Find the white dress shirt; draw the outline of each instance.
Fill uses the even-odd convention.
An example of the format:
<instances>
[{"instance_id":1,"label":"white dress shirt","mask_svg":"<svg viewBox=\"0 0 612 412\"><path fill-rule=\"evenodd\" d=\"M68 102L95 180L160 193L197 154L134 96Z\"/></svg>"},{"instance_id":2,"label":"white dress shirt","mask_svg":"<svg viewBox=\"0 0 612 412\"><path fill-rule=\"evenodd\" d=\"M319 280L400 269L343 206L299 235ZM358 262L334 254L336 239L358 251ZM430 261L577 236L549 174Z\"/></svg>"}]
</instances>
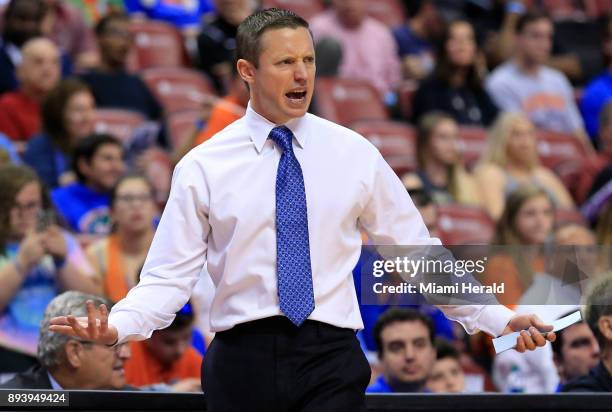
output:
<instances>
[{"instance_id":1,"label":"white dress shirt","mask_svg":"<svg viewBox=\"0 0 612 412\"><path fill-rule=\"evenodd\" d=\"M112 309L109 320L119 330L119 341L148 338L154 329L166 328L174 318L174 314L187 302L204 264L216 287L210 310L211 331L224 331L240 323L282 314L279 308L277 288L275 208L275 182L281 152L267 136L275 125L255 112L249 105L246 115L188 153L175 168L169 198L144 265L139 284ZM372 144L355 132L311 114L307 114L286 124L294 133L294 151L303 171L307 203L311 261L315 307L309 318L344 328L363 329L352 273L361 252L360 227L366 231L375 244L384 245L440 244L439 240L430 236L417 210L399 179ZM498 336L514 312L502 306L458 306L442 308L449 317L462 323L469 333L480 329Z\"/></svg>"}]
</instances>

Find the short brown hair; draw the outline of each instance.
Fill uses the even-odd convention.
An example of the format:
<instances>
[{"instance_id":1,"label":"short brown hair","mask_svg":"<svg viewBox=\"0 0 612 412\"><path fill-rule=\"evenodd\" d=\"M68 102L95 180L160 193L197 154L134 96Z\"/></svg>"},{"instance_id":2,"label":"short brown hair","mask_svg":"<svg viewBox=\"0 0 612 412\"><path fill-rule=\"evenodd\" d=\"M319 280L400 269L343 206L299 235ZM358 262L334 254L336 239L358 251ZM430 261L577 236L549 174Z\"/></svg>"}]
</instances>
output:
<instances>
[{"instance_id":1,"label":"short brown hair","mask_svg":"<svg viewBox=\"0 0 612 412\"><path fill-rule=\"evenodd\" d=\"M264 32L269 29L274 29L289 28L296 29L300 27L309 29L308 22L298 15L288 10L273 8L269 8L254 13L247 17L239 26L237 30L236 43L236 58L246 60L250 62L256 67L258 67L258 62L261 52L261 44L260 39Z\"/></svg>"},{"instance_id":2,"label":"short brown hair","mask_svg":"<svg viewBox=\"0 0 612 412\"><path fill-rule=\"evenodd\" d=\"M520 16L516 23L515 30L516 34L520 34L525 30L526 26L536 21L544 19L552 23L552 19L548 13L542 10L536 10L532 10Z\"/></svg>"}]
</instances>

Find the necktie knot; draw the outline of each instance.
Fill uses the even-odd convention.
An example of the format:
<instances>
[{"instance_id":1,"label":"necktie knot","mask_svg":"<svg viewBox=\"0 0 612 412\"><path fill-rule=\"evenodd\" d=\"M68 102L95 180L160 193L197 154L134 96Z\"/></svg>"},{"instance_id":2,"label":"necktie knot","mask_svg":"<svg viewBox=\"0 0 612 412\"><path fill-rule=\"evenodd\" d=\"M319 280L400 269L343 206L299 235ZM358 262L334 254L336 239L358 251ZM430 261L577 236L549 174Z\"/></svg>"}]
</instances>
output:
<instances>
[{"instance_id":1,"label":"necktie knot","mask_svg":"<svg viewBox=\"0 0 612 412\"><path fill-rule=\"evenodd\" d=\"M269 136L275 143L284 153L288 151L291 152L292 150L292 142L293 134L290 129L283 125L284 126L278 126L272 129Z\"/></svg>"}]
</instances>

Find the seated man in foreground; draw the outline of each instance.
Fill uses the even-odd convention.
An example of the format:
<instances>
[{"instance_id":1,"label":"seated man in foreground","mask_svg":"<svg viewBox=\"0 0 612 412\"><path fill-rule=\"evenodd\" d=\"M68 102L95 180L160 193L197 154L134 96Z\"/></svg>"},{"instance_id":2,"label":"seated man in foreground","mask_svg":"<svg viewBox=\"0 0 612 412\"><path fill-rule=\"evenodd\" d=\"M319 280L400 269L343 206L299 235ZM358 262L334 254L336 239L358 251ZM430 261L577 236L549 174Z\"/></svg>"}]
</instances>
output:
<instances>
[{"instance_id":1,"label":"seated man in foreground","mask_svg":"<svg viewBox=\"0 0 612 412\"><path fill-rule=\"evenodd\" d=\"M110 305L110 302L103 298L75 291L69 291L57 296L51 301L46 310L41 325L41 332L38 347L38 359L40 364L16 376L0 386L0 388L21 389L88 390L114 390L127 389L125 382L124 363L130 356L130 350L128 344L120 344L114 347L70 337L64 334L49 331L49 320L68 311L82 316L86 314L85 302L89 300L98 305L103 304Z\"/></svg>"},{"instance_id":2,"label":"seated man in foreground","mask_svg":"<svg viewBox=\"0 0 612 412\"><path fill-rule=\"evenodd\" d=\"M612 273L607 273L594 283L586 300L585 319L597 340L601 351L600 360L599 364L590 370L589 374L575 379L563 386L562 392L612 392Z\"/></svg>"}]
</instances>

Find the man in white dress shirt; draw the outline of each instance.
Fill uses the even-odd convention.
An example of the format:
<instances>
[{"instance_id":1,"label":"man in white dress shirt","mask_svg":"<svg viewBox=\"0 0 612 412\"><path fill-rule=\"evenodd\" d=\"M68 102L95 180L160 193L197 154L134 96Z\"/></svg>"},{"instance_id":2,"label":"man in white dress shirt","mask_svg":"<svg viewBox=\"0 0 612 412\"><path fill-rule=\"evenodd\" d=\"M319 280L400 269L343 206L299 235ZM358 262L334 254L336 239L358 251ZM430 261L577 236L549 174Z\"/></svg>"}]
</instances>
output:
<instances>
[{"instance_id":1,"label":"man in white dress shirt","mask_svg":"<svg viewBox=\"0 0 612 412\"><path fill-rule=\"evenodd\" d=\"M217 287L210 311L211 328L216 334L203 364L203 383L209 411L365 410L365 390L371 372L353 331L363 327L351 272L359 257L361 244L360 227L379 245L440 244L429 233L401 183L375 147L357 133L306 112L312 97L315 74L314 48L307 22L289 11L270 9L254 13L240 25L237 37L237 70L250 89L250 101L246 115L186 155L175 169L169 198L143 269L140 282L108 315L106 307L88 304L88 317L58 317L50 329L111 345L148 338L154 330L166 327L187 301L204 264ZM442 308L449 317L458 321L470 332L481 330L495 336L532 327L517 340L518 351L545 345L546 339L535 329L550 330L534 316L519 316L502 306L458 306Z\"/></svg>"}]
</instances>

